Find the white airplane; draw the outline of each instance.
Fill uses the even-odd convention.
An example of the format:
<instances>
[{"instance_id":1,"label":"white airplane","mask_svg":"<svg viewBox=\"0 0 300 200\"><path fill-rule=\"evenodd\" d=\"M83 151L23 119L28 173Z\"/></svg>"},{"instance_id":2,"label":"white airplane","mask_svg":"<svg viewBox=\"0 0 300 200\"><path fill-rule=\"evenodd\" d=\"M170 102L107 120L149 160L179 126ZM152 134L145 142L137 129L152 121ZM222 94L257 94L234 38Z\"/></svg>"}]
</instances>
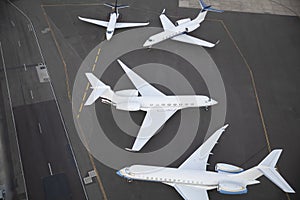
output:
<instances>
[{"instance_id":1,"label":"white airplane","mask_svg":"<svg viewBox=\"0 0 300 200\"><path fill-rule=\"evenodd\" d=\"M85 18L78 16L79 19L83 21L101 26L105 27L107 28L106 33L106 39L109 40L111 39L114 33L114 30L117 28L125 28L132 27L145 26L149 24L149 22L145 23L127 23L121 22L123 23L117 22L119 15L118 9L129 7L130 6L124 5L117 5L117 0L116 0L115 5L113 5L106 3L104 5L112 8L114 12L110 13L110 18L108 22L106 21L97 20L93 19Z\"/></svg>"},{"instance_id":2,"label":"white airplane","mask_svg":"<svg viewBox=\"0 0 300 200\"><path fill-rule=\"evenodd\" d=\"M178 41L201 46L208 47L210 48L215 46L219 41L218 41L214 44L185 34L193 31L200 27L200 24L203 22L208 11L220 12L224 12L223 11L212 8L210 7L212 6L207 6L202 0L198 1L200 2L201 10L196 18L192 20L190 18L182 19L176 21L175 25L170 21L164 13L165 13L165 8L163 11L161 15L160 16L160 20L163 27L164 31L154 35L150 37L149 38L143 45L144 47L148 47L150 48L155 44L159 43L168 39L170 39Z\"/></svg>"},{"instance_id":3,"label":"white airplane","mask_svg":"<svg viewBox=\"0 0 300 200\"><path fill-rule=\"evenodd\" d=\"M191 107L208 107L216 104L218 102L206 96L200 95L191 95L169 96L164 94L152 86L130 69L122 62L119 59L118 62L136 88L137 89L128 89L115 92L111 90L110 86L106 85L91 73L85 73L90 83L93 90L86 102L85 105L91 105L100 97L105 98L101 101L104 103L110 104L116 107L116 109L128 111L136 111L141 110L147 112L137 136L132 149L126 148L126 150L133 151L139 151L171 116L178 110ZM141 96L137 95L140 93Z\"/></svg>"},{"instance_id":4,"label":"white airplane","mask_svg":"<svg viewBox=\"0 0 300 200\"><path fill-rule=\"evenodd\" d=\"M177 168L160 167L144 165L135 165L121 169L116 173L120 176L126 178L130 182L133 180L138 180L156 182L160 182L174 187L179 194L186 200L209 200L207 190L217 189L219 193L228 194L242 194L247 193L247 186L260 183L256 179L263 175L264 175L285 192L290 193L296 193L277 171L275 167L282 151L281 149L274 150L258 165L245 171L241 168L233 165L222 163L216 164L215 169L216 172L210 171L206 171L207 163L211 151L221 135L228 125L226 125L218 130L207 140L184 162Z\"/></svg>"}]
</instances>

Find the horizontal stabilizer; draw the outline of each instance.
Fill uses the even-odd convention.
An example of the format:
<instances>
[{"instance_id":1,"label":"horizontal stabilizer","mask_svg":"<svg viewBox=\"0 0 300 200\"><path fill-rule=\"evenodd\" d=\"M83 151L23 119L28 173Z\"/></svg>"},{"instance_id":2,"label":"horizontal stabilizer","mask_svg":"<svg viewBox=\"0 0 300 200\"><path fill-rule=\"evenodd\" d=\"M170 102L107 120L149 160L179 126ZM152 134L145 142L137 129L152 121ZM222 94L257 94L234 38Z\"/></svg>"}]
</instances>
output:
<instances>
[{"instance_id":1,"label":"horizontal stabilizer","mask_svg":"<svg viewBox=\"0 0 300 200\"><path fill-rule=\"evenodd\" d=\"M105 85L103 82L102 82L95 76L91 73L86 73L86 77L87 77L91 85L91 87L93 90L89 97L88 98L84 105L90 105L94 103L99 97L108 98L106 99L111 99L113 94L113 91L111 91L110 86Z\"/></svg>"},{"instance_id":2,"label":"horizontal stabilizer","mask_svg":"<svg viewBox=\"0 0 300 200\"><path fill-rule=\"evenodd\" d=\"M113 8L121 9L122 8L126 8L130 6L126 5L113 5L109 3L104 3L105 6Z\"/></svg>"},{"instance_id":3,"label":"horizontal stabilizer","mask_svg":"<svg viewBox=\"0 0 300 200\"><path fill-rule=\"evenodd\" d=\"M290 193L295 193L295 192L291 187L278 172L275 168L264 167L260 166L262 167L259 167L259 171L260 169L264 175L275 184L285 192Z\"/></svg>"},{"instance_id":4,"label":"horizontal stabilizer","mask_svg":"<svg viewBox=\"0 0 300 200\"><path fill-rule=\"evenodd\" d=\"M280 188L284 191L288 193L296 193L278 172L275 168L275 166L279 158L282 151L282 149L277 149L275 150L274 150L257 166L260 171L269 179Z\"/></svg>"},{"instance_id":5,"label":"horizontal stabilizer","mask_svg":"<svg viewBox=\"0 0 300 200\"><path fill-rule=\"evenodd\" d=\"M107 6L108 7L115 8L115 5L113 5L109 3L104 3L103 5Z\"/></svg>"},{"instance_id":6,"label":"horizontal stabilizer","mask_svg":"<svg viewBox=\"0 0 300 200\"><path fill-rule=\"evenodd\" d=\"M86 76L90 83L92 87L93 88L106 86L104 83L99 80L96 76L91 73L85 73Z\"/></svg>"}]
</instances>

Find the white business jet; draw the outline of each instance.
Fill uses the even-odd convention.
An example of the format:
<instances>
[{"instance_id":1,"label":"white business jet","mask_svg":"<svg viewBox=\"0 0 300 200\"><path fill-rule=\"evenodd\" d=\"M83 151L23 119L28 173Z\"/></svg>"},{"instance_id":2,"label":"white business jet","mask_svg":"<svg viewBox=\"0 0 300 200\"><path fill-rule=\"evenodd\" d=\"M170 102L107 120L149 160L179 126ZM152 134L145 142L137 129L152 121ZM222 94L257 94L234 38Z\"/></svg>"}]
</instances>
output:
<instances>
[{"instance_id":1,"label":"white business jet","mask_svg":"<svg viewBox=\"0 0 300 200\"><path fill-rule=\"evenodd\" d=\"M116 107L116 109L130 111L136 111L141 110L147 112L132 148L130 149L126 148L126 150L133 151L139 151L171 116L178 110L191 107L208 107L216 104L218 102L206 96L200 95L187 95L169 96L164 94L152 86L130 69L122 62L119 59L118 62L136 88L136 89L121 90L116 92L112 91L110 87L102 82L91 73L85 73L90 83L93 90L86 102L85 105L91 105L100 97L104 98L101 102L110 104Z\"/></svg>"},{"instance_id":2,"label":"white business jet","mask_svg":"<svg viewBox=\"0 0 300 200\"><path fill-rule=\"evenodd\" d=\"M259 165L244 171L242 168L228 164L222 163L216 164L215 169L216 172L210 171L206 171L207 163L211 151L221 135L228 125L226 125L218 130L206 141L184 162L177 168L160 167L144 165L135 165L121 169L116 173L120 176L126 178L130 182L133 180L137 180L157 182L161 182L174 187L181 196L186 200L209 200L207 190L217 189L219 193L228 194L240 194L247 193L247 186L260 183L256 179L263 175L264 175L285 192L290 193L295 193L295 192L277 171L275 167L282 151L281 149L273 150Z\"/></svg>"},{"instance_id":3,"label":"white business jet","mask_svg":"<svg viewBox=\"0 0 300 200\"><path fill-rule=\"evenodd\" d=\"M151 48L153 44L154 45L161 42L166 40L169 39L175 40L181 42L197 45L211 48L215 46L219 41L215 43L211 43L186 34L195 30L200 27L200 25L204 20L207 13L207 11L222 12L224 12L223 11L212 8L210 7L212 6L207 6L202 0L198 1L200 2L201 10L196 18L192 20L190 18L182 19L176 21L175 25L171 22L165 14L165 8L163 11L161 15L160 16L160 20L163 27L164 31L157 34L151 36L142 46Z\"/></svg>"},{"instance_id":4,"label":"white business jet","mask_svg":"<svg viewBox=\"0 0 300 200\"><path fill-rule=\"evenodd\" d=\"M114 30L118 28L125 28L132 27L145 26L149 24L149 22L145 23L131 23L117 22L119 15L118 9L129 7L130 6L124 5L117 5L117 0L116 0L115 5L113 5L106 3L104 5L112 8L114 12L110 13L110 18L108 22L106 21L97 20L93 19L85 18L78 16L79 19L83 21L101 26L105 27L107 28L106 33L106 39L109 40L111 39L114 33Z\"/></svg>"}]
</instances>

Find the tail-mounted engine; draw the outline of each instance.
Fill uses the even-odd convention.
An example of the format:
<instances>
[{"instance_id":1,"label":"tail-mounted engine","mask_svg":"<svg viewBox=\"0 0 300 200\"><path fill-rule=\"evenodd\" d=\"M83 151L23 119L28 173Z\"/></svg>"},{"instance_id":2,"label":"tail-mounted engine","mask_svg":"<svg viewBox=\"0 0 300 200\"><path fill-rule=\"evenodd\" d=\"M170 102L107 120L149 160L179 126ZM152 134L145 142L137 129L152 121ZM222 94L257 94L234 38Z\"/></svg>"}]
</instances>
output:
<instances>
[{"instance_id":1,"label":"tail-mounted engine","mask_svg":"<svg viewBox=\"0 0 300 200\"><path fill-rule=\"evenodd\" d=\"M232 165L224 163L217 163L215 166L215 171L219 173L239 173L243 171L243 168L242 168Z\"/></svg>"},{"instance_id":2,"label":"tail-mounted engine","mask_svg":"<svg viewBox=\"0 0 300 200\"><path fill-rule=\"evenodd\" d=\"M243 194L247 193L247 189L246 186L242 185L241 183L231 182L220 182L218 186L217 191L223 194Z\"/></svg>"},{"instance_id":3,"label":"tail-mounted engine","mask_svg":"<svg viewBox=\"0 0 300 200\"><path fill-rule=\"evenodd\" d=\"M185 18L187 19L182 19L178 20L175 22L176 26L186 23L191 21L191 19L189 18Z\"/></svg>"},{"instance_id":4,"label":"tail-mounted engine","mask_svg":"<svg viewBox=\"0 0 300 200\"><path fill-rule=\"evenodd\" d=\"M124 90L116 91L115 94L119 96L126 97L137 97L138 95L138 90L132 89L126 89L128 90Z\"/></svg>"}]
</instances>

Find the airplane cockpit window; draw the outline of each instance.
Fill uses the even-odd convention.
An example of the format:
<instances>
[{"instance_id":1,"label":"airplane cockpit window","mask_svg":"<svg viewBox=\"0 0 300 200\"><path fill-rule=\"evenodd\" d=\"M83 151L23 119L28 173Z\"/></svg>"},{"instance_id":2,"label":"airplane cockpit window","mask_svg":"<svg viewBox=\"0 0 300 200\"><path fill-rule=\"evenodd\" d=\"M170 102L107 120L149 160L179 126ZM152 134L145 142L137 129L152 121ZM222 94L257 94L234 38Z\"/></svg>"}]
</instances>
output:
<instances>
[{"instance_id":1,"label":"airplane cockpit window","mask_svg":"<svg viewBox=\"0 0 300 200\"><path fill-rule=\"evenodd\" d=\"M125 168L125 172L128 174L130 174L130 172L129 168Z\"/></svg>"},{"instance_id":2,"label":"airplane cockpit window","mask_svg":"<svg viewBox=\"0 0 300 200\"><path fill-rule=\"evenodd\" d=\"M110 34L114 31L107 31L108 34Z\"/></svg>"},{"instance_id":3,"label":"airplane cockpit window","mask_svg":"<svg viewBox=\"0 0 300 200\"><path fill-rule=\"evenodd\" d=\"M150 42L154 41L152 39L148 39L149 43Z\"/></svg>"}]
</instances>

